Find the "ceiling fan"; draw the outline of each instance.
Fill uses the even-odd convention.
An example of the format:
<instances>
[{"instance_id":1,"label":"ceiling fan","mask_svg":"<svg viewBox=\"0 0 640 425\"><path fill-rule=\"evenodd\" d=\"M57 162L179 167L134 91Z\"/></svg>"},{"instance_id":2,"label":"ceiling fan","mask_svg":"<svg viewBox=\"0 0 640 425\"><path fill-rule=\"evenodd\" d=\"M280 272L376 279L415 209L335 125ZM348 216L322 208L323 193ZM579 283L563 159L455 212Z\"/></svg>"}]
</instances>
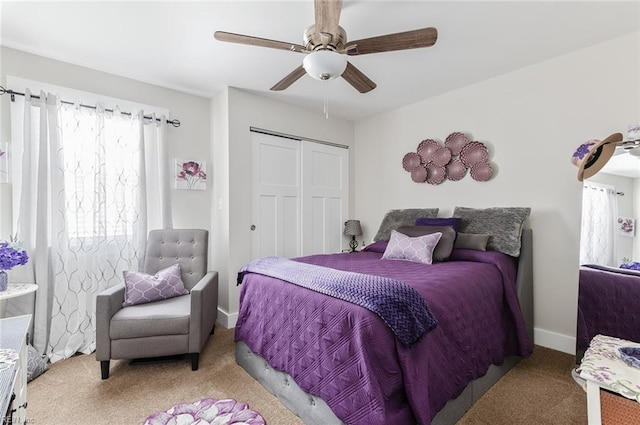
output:
<instances>
[{"instance_id":1,"label":"ceiling fan","mask_svg":"<svg viewBox=\"0 0 640 425\"><path fill-rule=\"evenodd\" d=\"M616 144L616 147L614 153L615 156L620 155L627 153L631 155L636 157L640 157L640 144L640 140L625 140L627 141L622 141Z\"/></svg>"},{"instance_id":2,"label":"ceiling fan","mask_svg":"<svg viewBox=\"0 0 640 425\"><path fill-rule=\"evenodd\" d=\"M314 0L315 16L315 23L304 31L304 45L297 44L220 31L215 32L214 37L220 41L286 50L307 54L301 65L273 86L270 90L277 91L286 89L306 73L319 80L329 80L340 76L361 93L370 92L377 85L343 56L354 56L375 53L429 47L435 44L437 37L437 30L431 27L352 41L347 41L346 31L338 25L342 6L342 0Z\"/></svg>"}]
</instances>

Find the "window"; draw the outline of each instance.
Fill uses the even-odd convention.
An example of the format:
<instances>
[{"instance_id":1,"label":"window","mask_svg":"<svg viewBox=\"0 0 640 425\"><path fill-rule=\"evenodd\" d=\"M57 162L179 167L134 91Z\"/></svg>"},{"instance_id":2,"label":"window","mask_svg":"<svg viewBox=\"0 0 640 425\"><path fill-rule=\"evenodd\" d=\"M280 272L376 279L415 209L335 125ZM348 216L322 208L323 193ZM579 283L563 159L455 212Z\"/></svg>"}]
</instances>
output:
<instances>
[{"instance_id":1,"label":"window","mask_svg":"<svg viewBox=\"0 0 640 425\"><path fill-rule=\"evenodd\" d=\"M119 236L131 235L137 218L135 208L140 178L139 141L139 127L137 119L122 119L115 114L108 114L104 117L90 109L65 105L59 112L62 130L61 142L63 155L67 229L70 237L86 238L100 235Z\"/></svg>"}]
</instances>

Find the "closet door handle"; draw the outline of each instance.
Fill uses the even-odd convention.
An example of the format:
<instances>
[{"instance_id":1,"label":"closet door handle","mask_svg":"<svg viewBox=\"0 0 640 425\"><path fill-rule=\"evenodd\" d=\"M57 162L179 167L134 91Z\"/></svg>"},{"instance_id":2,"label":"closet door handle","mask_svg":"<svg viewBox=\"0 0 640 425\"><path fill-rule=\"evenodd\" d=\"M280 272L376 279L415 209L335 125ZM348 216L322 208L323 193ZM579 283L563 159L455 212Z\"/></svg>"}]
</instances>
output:
<instances>
[{"instance_id":1,"label":"closet door handle","mask_svg":"<svg viewBox=\"0 0 640 425\"><path fill-rule=\"evenodd\" d=\"M250 227L250 230L253 231L256 229L256 226L252 224Z\"/></svg>"}]
</instances>

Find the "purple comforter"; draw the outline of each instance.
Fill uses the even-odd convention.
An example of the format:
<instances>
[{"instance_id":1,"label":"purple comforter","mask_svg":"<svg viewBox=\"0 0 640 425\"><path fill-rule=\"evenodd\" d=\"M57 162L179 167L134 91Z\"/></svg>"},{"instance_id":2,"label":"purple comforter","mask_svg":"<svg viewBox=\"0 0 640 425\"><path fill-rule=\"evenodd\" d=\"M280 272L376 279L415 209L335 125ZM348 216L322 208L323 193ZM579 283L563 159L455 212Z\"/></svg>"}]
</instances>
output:
<instances>
[{"instance_id":1,"label":"purple comforter","mask_svg":"<svg viewBox=\"0 0 640 425\"><path fill-rule=\"evenodd\" d=\"M426 265L404 261L381 259L381 253L367 252L352 254L318 255L296 259L299 261L344 270L398 279L414 287L425 299L439 324L413 348L404 347L379 317L362 307L272 278L256 274L246 274L241 290L239 315L234 338L244 341L250 349L265 358L272 367L290 374L302 389L323 399L345 424L428 424L447 401L458 396L469 381L484 375L491 364L501 364L507 355L529 356L531 348L515 291L515 262L512 258L496 252L455 250L449 262Z\"/></svg>"},{"instance_id":2,"label":"purple comforter","mask_svg":"<svg viewBox=\"0 0 640 425\"><path fill-rule=\"evenodd\" d=\"M592 338L597 334L601 334L632 341L640 342L640 317L637 313L640 302L640 272L629 270L593 265L588 265L580 267L577 330L577 340L576 347L579 355L587 349Z\"/></svg>"},{"instance_id":3,"label":"purple comforter","mask_svg":"<svg viewBox=\"0 0 640 425\"><path fill-rule=\"evenodd\" d=\"M320 293L361 306L378 315L389 327L404 345L411 347L418 343L424 335L436 327L437 323L430 311L423 297L412 287L396 279L368 274L349 272L291 260L279 257L265 257L253 261L243 267L238 274L238 285L242 282L244 275L248 273L255 273L283 280Z\"/></svg>"}]
</instances>

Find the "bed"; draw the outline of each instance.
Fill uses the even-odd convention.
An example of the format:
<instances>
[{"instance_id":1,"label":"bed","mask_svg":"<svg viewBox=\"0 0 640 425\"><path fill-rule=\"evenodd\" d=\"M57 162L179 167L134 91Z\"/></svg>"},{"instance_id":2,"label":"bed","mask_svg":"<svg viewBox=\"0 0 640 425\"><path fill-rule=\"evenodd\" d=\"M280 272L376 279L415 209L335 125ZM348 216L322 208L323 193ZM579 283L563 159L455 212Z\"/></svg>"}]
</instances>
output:
<instances>
[{"instance_id":1,"label":"bed","mask_svg":"<svg viewBox=\"0 0 640 425\"><path fill-rule=\"evenodd\" d=\"M438 323L434 328L410 342L402 340L380 315L360 306L257 272L242 273L239 316L235 334L237 362L307 424L454 424L474 402L521 359L531 354L533 323L532 231L524 228L521 233L519 257L515 258L498 252L454 249L448 261L429 265L382 259L382 252L374 250L351 254L318 255L294 259L299 263L316 265L350 273L356 272L401 280L423 296Z\"/></svg>"},{"instance_id":2,"label":"bed","mask_svg":"<svg viewBox=\"0 0 640 425\"><path fill-rule=\"evenodd\" d=\"M580 362L593 337L600 334L627 340L640 342L640 318L637 313L640 303L640 271L597 265L581 265L579 272L579 289L576 346L576 364Z\"/></svg>"}]
</instances>

